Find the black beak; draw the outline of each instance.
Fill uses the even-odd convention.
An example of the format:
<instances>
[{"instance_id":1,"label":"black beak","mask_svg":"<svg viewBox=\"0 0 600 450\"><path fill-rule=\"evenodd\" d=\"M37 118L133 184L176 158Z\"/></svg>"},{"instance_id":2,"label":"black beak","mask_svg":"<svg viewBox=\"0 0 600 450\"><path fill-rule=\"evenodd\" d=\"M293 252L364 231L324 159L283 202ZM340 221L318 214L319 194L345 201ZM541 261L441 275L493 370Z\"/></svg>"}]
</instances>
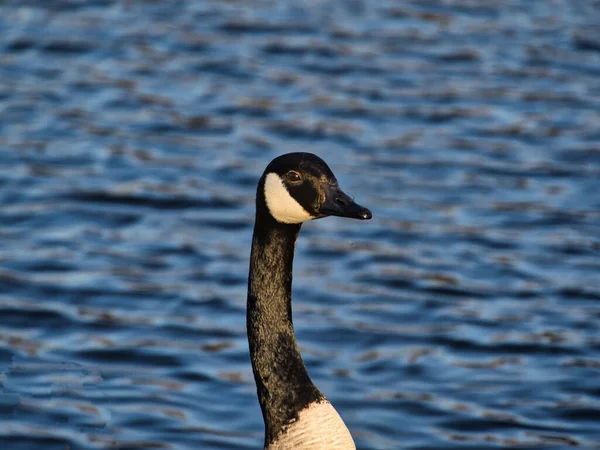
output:
<instances>
[{"instance_id":1,"label":"black beak","mask_svg":"<svg viewBox=\"0 0 600 450\"><path fill-rule=\"evenodd\" d=\"M324 188L325 190L325 200L318 211L323 215L327 215L367 220L372 218L372 214L370 210L359 205L349 196L342 191L337 184L335 185L326 184Z\"/></svg>"}]
</instances>

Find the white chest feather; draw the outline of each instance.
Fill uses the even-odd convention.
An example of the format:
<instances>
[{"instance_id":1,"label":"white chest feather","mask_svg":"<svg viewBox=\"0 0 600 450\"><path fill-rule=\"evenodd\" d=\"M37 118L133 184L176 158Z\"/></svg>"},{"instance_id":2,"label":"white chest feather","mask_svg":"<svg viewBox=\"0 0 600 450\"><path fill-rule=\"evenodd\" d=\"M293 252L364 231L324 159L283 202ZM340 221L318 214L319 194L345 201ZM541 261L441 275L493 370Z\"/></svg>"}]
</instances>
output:
<instances>
[{"instance_id":1,"label":"white chest feather","mask_svg":"<svg viewBox=\"0 0 600 450\"><path fill-rule=\"evenodd\" d=\"M355 444L348 430L340 416L330 403L326 400L320 403L313 403L299 413L298 420L290 425L266 450L355 450Z\"/></svg>"}]
</instances>

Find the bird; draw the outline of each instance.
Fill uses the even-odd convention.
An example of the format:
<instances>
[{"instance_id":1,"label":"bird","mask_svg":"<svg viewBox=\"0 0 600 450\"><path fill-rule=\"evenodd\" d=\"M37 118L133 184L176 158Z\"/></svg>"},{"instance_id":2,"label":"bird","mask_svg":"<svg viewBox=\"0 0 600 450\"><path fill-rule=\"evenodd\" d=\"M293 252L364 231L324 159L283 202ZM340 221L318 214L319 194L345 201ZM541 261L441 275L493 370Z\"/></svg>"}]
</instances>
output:
<instances>
[{"instance_id":1,"label":"bird","mask_svg":"<svg viewBox=\"0 0 600 450\"><path fill-rule=\"evenodd\" d=\"M311 153L298 152L278 156L269 163L258 183L256 198L256 212L250 259L247 302L247 328L250 356L259 401L265 425L264 450L319 450L348 450L356 448L352 436L338 413L309 377L296 340L292 319L292 272L295 247L302 223L329 216L335 216L367 220L372 218L371 211L361 206L339 188L337 179L325 161Z\"/></svg>"}]
</instances>

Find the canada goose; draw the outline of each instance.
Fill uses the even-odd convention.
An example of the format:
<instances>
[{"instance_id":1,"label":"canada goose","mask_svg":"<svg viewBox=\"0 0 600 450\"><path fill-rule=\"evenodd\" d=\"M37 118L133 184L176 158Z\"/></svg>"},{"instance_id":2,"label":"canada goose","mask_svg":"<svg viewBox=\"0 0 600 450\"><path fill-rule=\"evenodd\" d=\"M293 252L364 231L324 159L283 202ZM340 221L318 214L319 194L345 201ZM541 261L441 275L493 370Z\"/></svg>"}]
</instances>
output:
<instances>
[{"instance_id":1,"label":"canada goose","mask_svg":"<svg viewBox=\"0 0 600 450\"><path fill-rule=\"evenodd\" d=\"M247 304L247 328L251 360L260 404L265 424L265 450L302 449L342 450L355 449L353 439L338 413L313 383L308 374L300 353L293 330L291 301L293 260L296 240L303 222L332 215L360 219L369 219L373 216L368 209L362 207L340 189L333 173L322 159L311 153L290 153L275 158L267 167L258 184L256 200L256 214L250 262Z\"/></svg>"}]
</instances>

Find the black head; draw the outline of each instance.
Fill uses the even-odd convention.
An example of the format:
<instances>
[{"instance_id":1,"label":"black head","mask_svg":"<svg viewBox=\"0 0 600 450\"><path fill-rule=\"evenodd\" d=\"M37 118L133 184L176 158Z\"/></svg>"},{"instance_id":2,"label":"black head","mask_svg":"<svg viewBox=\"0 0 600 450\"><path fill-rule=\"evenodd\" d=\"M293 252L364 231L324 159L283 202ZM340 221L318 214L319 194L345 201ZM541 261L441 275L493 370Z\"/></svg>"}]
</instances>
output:
<instances>
[{"instance_id":1,"label":"black head","mask_svg":"<svg viewBox=\"0 0 600 450\"><path fill-rule=\"evenodd\" d=\"M360 219L369 219L373 216L369 210L359 205L339 188L337 180L328 165L319 157L310 153L289 153L276 158L267 166L259 184L259 197L261 188L265 205L271 216L280 223L297 224L310 220L325 217L330 215Z\"/></svg>"}]
</instances>

